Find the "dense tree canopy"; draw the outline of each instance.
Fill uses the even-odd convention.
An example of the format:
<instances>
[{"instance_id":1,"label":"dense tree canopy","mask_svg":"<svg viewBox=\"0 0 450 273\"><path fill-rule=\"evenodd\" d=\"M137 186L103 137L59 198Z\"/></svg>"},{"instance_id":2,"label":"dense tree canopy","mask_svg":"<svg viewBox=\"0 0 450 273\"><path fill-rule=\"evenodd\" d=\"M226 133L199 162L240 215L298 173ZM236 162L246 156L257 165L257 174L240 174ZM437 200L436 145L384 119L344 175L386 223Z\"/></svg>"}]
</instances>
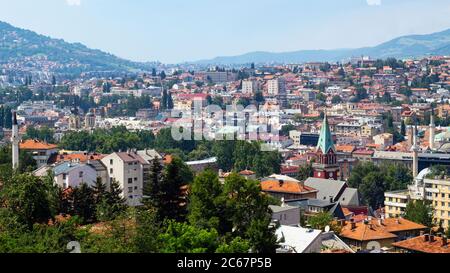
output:
<instances>
[{"instance_id":1,"label":"dense tree canopy","mask_svg":"<svg viewBox=\"0 0 450 273\"><path fill-rule=\"evenodd\" d=\"M377 209L384 204L384 192L389 191L401 190L406 189L408 185L412 183L412 173L408 168L402 165L386 164L379 166L374 165L374 164L370 162L368 163L363 163L358 165L353 169L348 181L349 185L359 190L360 197L363 203L370 206L375 209Z\"/></svg>"}]
</instances>

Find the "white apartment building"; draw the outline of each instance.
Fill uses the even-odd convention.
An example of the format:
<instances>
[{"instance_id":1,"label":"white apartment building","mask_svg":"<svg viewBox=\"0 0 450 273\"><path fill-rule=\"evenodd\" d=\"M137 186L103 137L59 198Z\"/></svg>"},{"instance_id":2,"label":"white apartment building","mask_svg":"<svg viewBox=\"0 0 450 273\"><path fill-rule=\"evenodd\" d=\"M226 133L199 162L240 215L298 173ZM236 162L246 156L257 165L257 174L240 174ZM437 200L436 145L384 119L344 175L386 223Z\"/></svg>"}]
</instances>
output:
<instances>
[{"instance_id":1,"label":"white apartment building","mask_svg":"<svg viewBox=\"0 0 450 273\"><path fill-rule=\"evenodd\" d=\"M83 183L89 186L93 186L97 179L97 171L91 166L87 164L83 164L70 162L65 162L58 165L53 168L54 178L55 184L59 186L64 189L66 189L69 187L74 188L78 187Z\"/></svg>"},{"instance_id":2,"label":"white apartment building","mask_svg":"<svg viewBox=\"0 0 450 273\"><path fill-rule=\"evenodd\" d=\"M268 84L268 94L273 96L282 95L286 94L286 82L284 78L282 77L274 79L268 81L267 86Z\"/></svg>"},{"instance_id":3,"label":"white apartment building","mask_svg":"<svg viewBox=\"0 0 450 273\"><path fill-rule=\"evenodd\" d=\"M245 80L243 81L242 82L242 93L245 94L252 94L252 95L259 91L259 82L255 80Z\"/></svg>"},{"instance_id":4,"label":"white apartment building","mask_svg":"<svg viewBox=\"0 0 450 273\"><path fill-rule=\"evenodd\" d=\"M133 152L119 152L117 153L113 153L102 159L103 164L107 167L110 183L114 180L118 182L123 191L122 196L126 199L126 203L130 206L137 206L141 205L143 195L144 181L144 173L148 173L150 166L150 164L140 156Z\"/></svg>"}]
</instances>

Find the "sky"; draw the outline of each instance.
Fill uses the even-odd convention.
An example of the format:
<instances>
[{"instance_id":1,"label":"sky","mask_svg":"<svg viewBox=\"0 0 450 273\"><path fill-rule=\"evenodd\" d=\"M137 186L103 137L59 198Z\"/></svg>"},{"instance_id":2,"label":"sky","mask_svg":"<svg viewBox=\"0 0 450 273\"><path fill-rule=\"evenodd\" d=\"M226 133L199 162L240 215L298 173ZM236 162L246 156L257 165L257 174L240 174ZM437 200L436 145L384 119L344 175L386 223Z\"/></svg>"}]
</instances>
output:
<instances>
[{"instance_id":1,"label":"sky","mask_svg":"<svg viewBox=\"0 0 450 273\"><path fill-rule=\"evenodd\" d=\"M100 49L126 59L138 61L160 61L164 63L175 63L213 58L219 56L231 56L256 51L282 52L309 49L357 48L367 46L373 46L400 36L412 34L425 34L444 30L450 28L450 0L236 0L0 0L0 19L15 26L32 30L51 37L64 39L69 42L80 42L92 48Z\"/></svg>"}]
</instances>

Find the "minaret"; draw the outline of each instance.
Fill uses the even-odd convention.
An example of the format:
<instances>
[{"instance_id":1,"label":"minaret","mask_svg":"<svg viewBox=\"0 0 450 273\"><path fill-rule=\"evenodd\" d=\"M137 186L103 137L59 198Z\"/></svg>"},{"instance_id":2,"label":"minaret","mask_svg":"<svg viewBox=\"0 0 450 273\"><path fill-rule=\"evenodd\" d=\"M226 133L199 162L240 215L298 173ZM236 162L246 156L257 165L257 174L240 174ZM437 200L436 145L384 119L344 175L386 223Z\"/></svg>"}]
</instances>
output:
<instances>
[{"instance_id":1,"label":"minaret","mask_svg":"<svg viewBox=\"0 0 450 273\"><path fill-rule=\"evenodd\" d=\"M11 139L12 145L12 165L13 169L17 169L19 166L19 141L20 141L18 125L17 118L17 114L14 110L13 112L12 119L12 135Z\"/></svg>"},{"instance_id":2,"label":"minaret","mask_svg":"<svg viewBox=\"0 0 450 273\"><path fill-rule=\"evenodd\" d=\"M413 177L414 179L417 178L418 174L418 155L419 147L417 141L417 128L415 127L413 127L413 145L411 149L413 153Z\"/></svg>"},{"instance_id":3,"label":"minaret","mask_svg":"<svg viewBox=\"0 0 450 273\"><path fill-rule=\"evenodd\" d=\"M429 142L429 146L431 150L434 150L435 146L435 130L436 130L434 114L434 109L432 109L432 111L430 119L430 127L429 138L430 136Z\"/></svg>"}]
</instances>

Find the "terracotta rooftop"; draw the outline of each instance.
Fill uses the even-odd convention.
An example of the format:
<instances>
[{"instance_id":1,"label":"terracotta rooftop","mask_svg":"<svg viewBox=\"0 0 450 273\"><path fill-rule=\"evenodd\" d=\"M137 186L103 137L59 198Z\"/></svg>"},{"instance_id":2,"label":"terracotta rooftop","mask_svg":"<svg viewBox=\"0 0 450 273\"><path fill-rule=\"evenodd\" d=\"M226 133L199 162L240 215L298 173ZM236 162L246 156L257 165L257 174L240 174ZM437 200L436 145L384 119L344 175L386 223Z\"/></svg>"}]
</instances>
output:
<instances>
[{"instance_id":1,"label":"terracotta rooftop","mask_svg":"<svg viewBox=\"0 0 450 273\"><path fill-rule=\"evenodd\" d=\"M94 154L78 153L75 153L71 154L60 154L55 158L55 162L77 161L84 163L90 160L100 160L104 158L105 156L106 155L98 154Z\"/></svg>"},{"instance_id":2,"label":"terracotta rooftop","mask_svg":"<svg viewBox=\"0 0 450 273\"><path fill-rule=\"evenodd\" d=\"M256 173L250 170L244 170L239 173L241 175L248 176L253 175Z\"/></svg>"},{"instance_id":3,"label":"terracotta rooftop","mask_svg":"<svg viewBox=\"0 0 450 273\"><path fill-rule=\"evenodd\" d=\"M355 150L355 146L349 145L336 145L336 149L338 152L342 152L351 153Z\"/></svg>"},{"instance_id":4,"label":"terracotta rooftop","mask_svg":"<svg viewBox=\"0 0 450 273\"><path fill-rule=\"evenodd\" d=\"M381 226L378 219L373 219L367 223L363 222L356 222L353 230L350 222L347 222L345 226L343 226L340 236L350 239L360 241L380 240L384 239L397 238L396 232L419 230L425 229L426 227L420 224L415 223L405 219L389 218L383 220Z\"/></svg>"},{"instance_id":5,"label":"terracotta rooftop","mask_svg":"<svg viewBox=\"0 0 450 273\"><path fill-rule=\"evenodd\" d=\"M47 144L47 143L36 140L32 140L30 139L28 140L23 141L19 144L19 148L23 150L49 150L56 149L58 146L54 144Z\"/></svg>"},{"instance_id":6,"label":"terracotta rooftop","mask_svg":"<svg viewBox=\"0 0 450 273\"><path fill-rule=\"evenodd\" d=\"M420 236L407 240L398 242L391 244L395 247L417 252L426 253L450 253L450 248L447 243L444 247L443 245L443 238L439 237L435 237L433 242L427 241L425 240L425 236Z\"/></svg>"},{"instance_id":7,"label":"terracotta rooftop","mask_svg":"<svg viewBox=\"0 0 450 273\"><path fill-rule=\"evenodd\" d=\"M316 192L317 190L313 188L306 186L301 183L292 181L282 181L282 182L275 180L268 180L261 182L261 187L263 191L273 192L290 193L294 193L298 194L305 193Z\"/></svg>"}]
</instances>

